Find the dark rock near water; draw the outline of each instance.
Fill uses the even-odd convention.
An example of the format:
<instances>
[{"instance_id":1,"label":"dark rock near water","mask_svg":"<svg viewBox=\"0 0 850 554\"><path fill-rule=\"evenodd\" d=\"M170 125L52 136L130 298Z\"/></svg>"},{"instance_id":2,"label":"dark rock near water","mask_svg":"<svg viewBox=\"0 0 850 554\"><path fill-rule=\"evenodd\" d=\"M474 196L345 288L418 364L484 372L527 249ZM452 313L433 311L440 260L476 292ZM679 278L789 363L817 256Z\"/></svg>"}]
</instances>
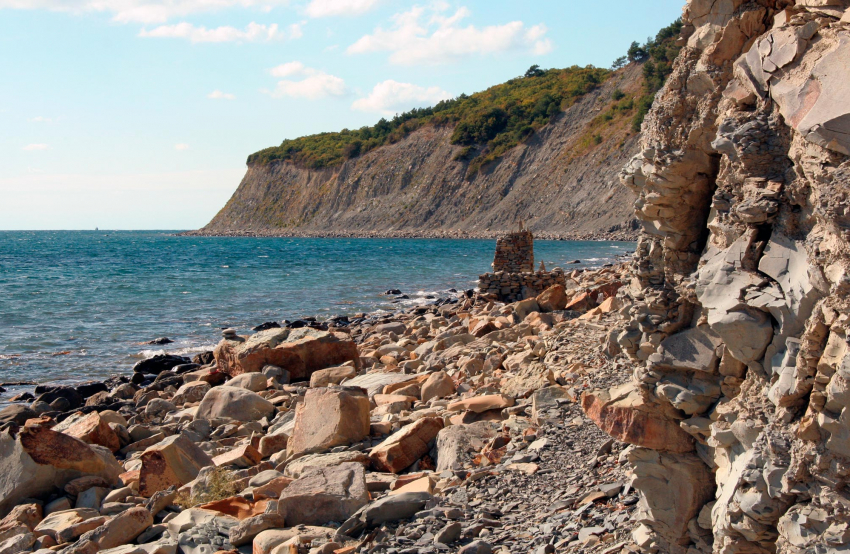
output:
<instances>
[{"instance_id":1,"label":"dark rock near water","mask_svg":"<svg viewBox=\"0 0 850 554\"><path fill-rule=\"evenodd\" d=\"M402 294L400 290L398 289L389 289L383 294L388 295L398 295Z\"/></svg>"},{"instance_id":2,"label":"dark rock near water","mask_svg":"<svg viewBox=\"0 0 850 554\"><path fill-rule=\"evenodd\" d=\"M206 365L211 364L214 360L214 355L213 351L206 351L196 355L192 358L192 362L196 364L202 365Z\"/></svg>"},{"instance_id":3,"label":"dark rock near water","mask_svg":"<svg viewBox=\"0 0 850 554\"><path fill-rule=\"evenodd\" d=\"M30 407L22 405L10 405L0 411L0 423L7 423L11 422L22 426L28 419L38 417L38 413L31 409Z\"/></svg>"},{"instance_id":4,"label":"dark rock near water","mask_svg":"<svg viewBox=\"0 0 850 554\"><path fill-rule=\"evenodd\" d=\"M185 357L168 354L160 354L136 363L133 368L133 372L137 373L157 375L162 372L170 370L174 367L179 365L191 363L191 360Z\"/></svg>"},{"instance_id":5,"label":"dark rock near water","mask_svg":"<svg viewBox=\"0 0 850 554\"><path fill-rule=\"evenodd\" d=\"M279 323L272 321L268 322L265 322L252 328L253 331L261 331L276 328L280 328L281 326Z\"/></svg>"},{"instance_id":6,"label":"dark rock near water","mask_svg":"<svg viewBox=\"0 0 850 554\"><path fill-rule=\"evenodd\" d=\"M148 342L147 344L152 345L161 345L170 344L174 342L173 340L167 337L160 337L155 339Z\"/></svg>"},{"instance_id":7,"label":"dark rock near water","mask_svg":"<svg viewBox=\"0 0 850 554\"><path fill-rule=\"evenodd\" d=\"M74 387L66 386L55 386L41 385L35 388L36 400L52 405L56 400L63 399L67 401L68 407L64 410L77 408L83 405L85 398ZM60 407L65 405L61 403L54 408L60 411L65 411Z\"/></svg>"},{"instance_id":8,"label":"dark rock near water","mask_svg":"<svg viewBox=\"0 0 850 554\"><path fill-rule=\"evenodd\" d=\"M103 392L108 391L107 385L101 382L90 381L92 382L83 383L76 386L77 392L85 399L90 397L99 392Z\"/></svg>"},{"instance_id":9,"label":"dark rock near water","mask_svg":"<svg viewBox=\"0 0 850 554\"><path fill-rule=\"evenodd\" d=\"M29 402L35 399L34 395L28 392L24 392L16 395L11 398L10 401L15 402Z\"/></svg>"}]
</instances>

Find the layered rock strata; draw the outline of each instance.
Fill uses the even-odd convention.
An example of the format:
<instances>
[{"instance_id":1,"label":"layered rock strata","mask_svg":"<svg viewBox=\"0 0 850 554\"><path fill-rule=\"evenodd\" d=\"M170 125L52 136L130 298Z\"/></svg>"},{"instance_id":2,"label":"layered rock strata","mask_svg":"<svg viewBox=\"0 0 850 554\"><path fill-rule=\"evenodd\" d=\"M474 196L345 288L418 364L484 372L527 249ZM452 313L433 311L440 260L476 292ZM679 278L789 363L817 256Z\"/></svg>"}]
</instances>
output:
<instances>
[{"instance_id":1,"label":"layered rock strata","mask_svg":"<svg viewBox=\"0 0 850 554\"><path fill-rule=\"evenodd\" d=\"M850 497L844 488L850 473L850 356L847 345L850 279L850 179L850 2L843 0L690 1L684 11L684 48L643 126L642 151L624 169L621 181L637 195L636 214L643 226L630 284L619 293L629 324L609 334L608 353L623 352L639 364L629 392L587 394L583 402L602 429L641 448L630 453L634 486L642 492L635 540L644 551L672 553L771 553L836 552L850 549ZM692 449L666 437L673 424L692 437ZM666 422L647 427L647 413Z\"/></svg>"}]
</instances>

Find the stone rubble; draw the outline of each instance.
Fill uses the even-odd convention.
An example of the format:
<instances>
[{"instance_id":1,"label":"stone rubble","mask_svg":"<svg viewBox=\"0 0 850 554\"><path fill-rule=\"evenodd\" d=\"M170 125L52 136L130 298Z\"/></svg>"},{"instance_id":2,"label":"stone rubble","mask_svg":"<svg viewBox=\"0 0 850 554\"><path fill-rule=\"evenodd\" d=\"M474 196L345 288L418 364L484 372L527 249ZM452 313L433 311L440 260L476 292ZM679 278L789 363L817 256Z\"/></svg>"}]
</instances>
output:
<instances>
[{"instance_id":1,"label":"stone rubble","mask_svg":"<svg viewBox=\"0 0 850 554\"><path fill-rule=\"evenodd\" d=\"M244 554L502 552L617 552L637 549L629 537L638 499L625 468L636 454L592 425L579 406L582 391L625 384L634 369L624 354L612 360L600 352L608 329L623 320L607 299L625 278L625 266L570 272L575 285L570 294L588 297L579 310L552 309L552 299L566 294L562 289L508 305L476 293L462 293L431 305L387 314L361 315L334 327L333 333L299 333L295 344L273 327L246 338L226 329L217 357L201 364L165 359L141 365L131 379L117 377L74 398L76 408L37 413L23 421L8 418L0 431L4 476L0 515L0 554L98 554L210 554L234 550ZM283 345L301 361L275 353ZM486 333L480 332L480 322L493 323Z\"/></svg>"}]
</instances>

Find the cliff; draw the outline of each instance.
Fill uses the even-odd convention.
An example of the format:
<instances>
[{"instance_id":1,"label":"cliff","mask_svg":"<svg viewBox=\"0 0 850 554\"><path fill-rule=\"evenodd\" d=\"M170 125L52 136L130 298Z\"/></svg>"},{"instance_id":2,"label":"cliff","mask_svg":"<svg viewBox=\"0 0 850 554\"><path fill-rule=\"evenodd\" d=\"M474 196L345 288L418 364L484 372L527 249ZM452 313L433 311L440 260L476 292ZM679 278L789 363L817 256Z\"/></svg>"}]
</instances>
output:
<instances>
[{"instance_id":1,"label":"cliff","mask_svg":"<svg viewBox=\"0 0 850 554\"><path fill-rule=\"evenodd\" d=\"M639 364L630 386L585 394L585 411L607 432L636 446L629 454L634 485L641 493L635 540L644 552L732 554L846 552L850 544L850 495L845 487L850 473L850 354L848 339L850 275L850 157L850 3L846 0L723 0L691 0L684 10L684 48L644 124L639 154L625 167L621 180L638 196L635 212L643 227L633 267L634 279L621 293L629 323L609 333L608 353L623 353Z\"/></svg>"},{"instance_id":2,"label":"cliff","mask_svg":"<svg viewBox=\"0 0 850 554\"><path fill-rule=\"evenodd\" d=\"M250 164L244 178L228 204L198 234L253 234L317 236L351 235L364 236L491 236L513 228L521 220L538 236L604 236L633 237L636 229L631 209L633 194L619 184L617 173L624 163L638 152L638 135L631 131L631 118L626 114L604 119L599 116L617 102L611 98L617 90L639 98L643 81L639 63L618 71L550 121L529 138L477 172L470 171L470 160L460 159L464 146L451 143L454 125L425 125L395 143L382 146L334 167L310 169L285 161Z\"/></svg>"}]
</instances>

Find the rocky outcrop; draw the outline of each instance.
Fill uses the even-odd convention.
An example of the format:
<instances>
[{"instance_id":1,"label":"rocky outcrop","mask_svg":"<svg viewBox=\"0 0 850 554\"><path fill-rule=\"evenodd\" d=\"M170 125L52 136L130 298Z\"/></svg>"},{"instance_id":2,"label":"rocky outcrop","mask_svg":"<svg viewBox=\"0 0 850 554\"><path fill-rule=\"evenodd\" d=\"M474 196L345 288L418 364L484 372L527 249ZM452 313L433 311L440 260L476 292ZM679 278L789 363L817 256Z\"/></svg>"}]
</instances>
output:
<instances>
[{"instance_id":1,"label":"rocky outcrop","mask_svg":"<svg viewBox=\"0 0 850 554\"><path fill-rule=\"evenodd\" d=\"M590 92L525 141L474 175L466 175L470 163L458 155L464 147L450 142L454 127L427 125L401 139L334 167L317 170L301 168L287 162L249 166L240 185L226 205L199 234L255 234L395 236L496 236L515 227L522 219L536 235L581 236L612 234L633 237L632 194L618 185L617 170L637 152L637 134L630 131L630 117L610 127L591 126L591 122L610 106L615 89L639 96L642 81L640 65L634 64L612 76L596 90ZM592 137L598 133L603 142L597 146Z\"/></svg>"},{"instance_id":2,"label":"rocky outcrop","mask_svg":"<svg viewBox=\"0 0 850 554\"><path fill-rule=\"evenodd\" d=\"M684 10L684 48L644 124L641 151L624 169L621 180L637 195L636 214L643 226L630 284L618 294L629 320L626 326L609 333L608 353L622 352L637 363L631 397L598 391L585 396L585 409L602 428L622 440L652 448L632 452L633 484L641 493L636 543L646 552L738 554L836 552L850 548L848 495L844 487L850 455L850 361L847 344L850 249L850 96L845 86L850 74L850 2L843 0L763 0L758 2L691 0ZM654 406L649 417L664 419L655 426L682 428L695 444L692 452L646 441L646 426L636 425L645 405Z\"/></svg>"}]
</instances>

